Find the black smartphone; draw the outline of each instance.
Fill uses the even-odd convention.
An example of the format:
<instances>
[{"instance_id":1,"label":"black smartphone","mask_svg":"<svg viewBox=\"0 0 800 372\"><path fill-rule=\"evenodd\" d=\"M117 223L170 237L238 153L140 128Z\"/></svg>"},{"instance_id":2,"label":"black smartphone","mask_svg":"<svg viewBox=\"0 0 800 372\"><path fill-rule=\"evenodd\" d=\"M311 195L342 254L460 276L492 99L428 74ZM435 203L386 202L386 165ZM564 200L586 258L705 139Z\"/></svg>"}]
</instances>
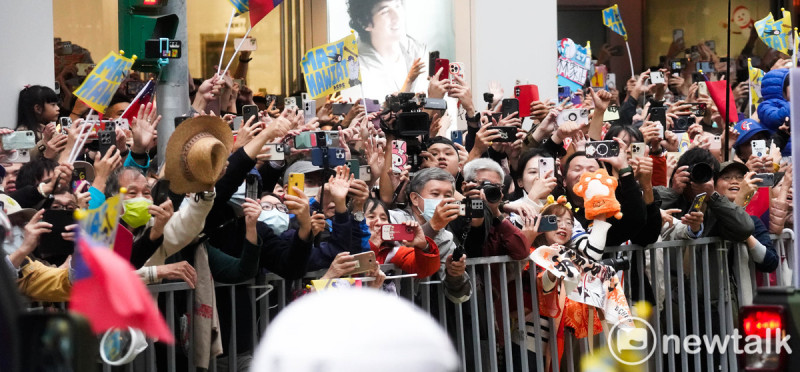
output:
<instances>
[{"instance_id":1,"label":"black smartphone","mask_svg":"<svg viewBox=\"0 0 800 372\"><path fill-rule=\"evenodd\" d=\"M429 61L428 65L429 75L431 78L436 72L434 69L435 61L440 58L440 52L438 51L431 51L429 54Z\"/></svg>"},{"instance_id":2,"label":"black smartphone","mask_svg":"<svg viewBox=\"0 0 800 372\"><path fill-rule=\"evenodd\" d=\"M159 179L154 185L151 191L152 196L154 205L160 205L165 202L169 199L169 193L170 181L165 179Z\"/></svg>"},{"instance_id":3,"label":"black smartphone","mask_svg":"<svg viewBox=\"0 0 800 372\"><path fill-rule=\"evenodd\" d=\"M190 119L190 117L185 116L181 116L179 117L175 117L174 120L174 125L176 128L184 121L188 119Z\"/></svg>"},{"instance_id":4,"label":"black smartphone","mask_svg":"<svg viewBox=\"0 0 800 372\"><path fill-rule=\"evenodd\" d=\"M41 220L52 225L50 232L41 235L39 244L35 250L36 256L47 261L52 264L57 265L61 265L74 251L74 242L63 240L62 233L66 232L65 227L75 223L73 211L46 209Z\"/></svg>"},{"instance_id":5,"label":"black smartphone","mask_svg":"<svg viewBox=\"0 0 800 372\"><path fill-rule=\"evenodd\" d=\"M586 143L585 147L586 157L589 158L609 158L618 156L620 152L619 144L613 140L609 140L607 141L591 141Z\"/></svg>"},{"instance_id":6,"label":"black smartphone","mask_svg":"<svg viewBox=\"0 0 800 372\"><path fill-rule=\"evenodd\" d=\"M111 130L105 130L98 132L98 150L101 157L105 155L111 147L115 144L116 137L116 133L113 129Z\"/></svg>"},{"instance_id":7,"label":"black smartphone","mask_svg":"<svg viewBox=\"0 0 800 372\"><path fill-rule=\"evenodd\" d=\"M498 142L513 142L517 140L516 135L519 129L515 126L491 126L487 129L496 129L500 132L500 137L494 141Z\"/></svg>"},{"instance_id":8,"label":"black smartphone","mask_svg":"<svg viewBox=\"0 0 800 372\"><path fill-rule=\"evenodd\" d=\"M465 253L465 249L460 245L458 245L453 251L452 256L452 260L454 261L458 261L463 257Z\"/></svg>"},{"instance_id":9,"label":"black smartphone","mask_svg":"<svg viewBox=\"0 0 800 372\"><path fill-rule=\"evenodd\" d=\"M461 202L465 204L465 217L470 218L480 218L484 217L484 203L483 199L466 199Z\"/></svg>"},{"instance_id":10,"label":"black smartphone","mask_svg":"<svg viewBox=\"0 0 800 372\"><path fill-rule=\"evenodd\" d=\"M255 121L258 121L258 106L256 105L245 105L242 107L242 111L243 123L247 123L250 118L254 116L256 117Z\"/></svg>"},{"instance_id":11,"label":"black smartphone","mask_svg":"<svg viewBox=\"0 0 800 372\"><path fill-rule=\"evenodd\" d=\"M775 174L773 173L758 173L753 176L753 178L761 179L761 181L757 183L757 187L761 188L762 187L773 187L775 184Z\"/></svg>"},{"instance_id":12,"label":"black smartphone","mask_svg":"<svg viewBox=\"0 0 800 372\"><path fill-rule=\"evenodd\" d=\"M507 98L502 100L502 117L505 118L514 113L519 113L519 100L515 98Z\"/></svg>"},{"instance_id":13,"label":"black smartphone","mask_svg":"<svg viewBox=\"0 0 800 372\"><path fill-rule=\"evenodd\" d=\"M258 195L258 180L256 175L252 174L248 174L245 181L246 183L246 187L245 196L250 199L257 201L259 200Z\"/></svg>"},{"instance_id":14,"label":"black smartphone","mask_svg":"<svg viewBox=\"0 0 800 372\"><path fill-rule=\"evenodd\" d=\"M540 220L539 225L538 232L544 232L553 231L557 230L558 226L557 221L557 216L553 215L543 215L537 218L541 219Z\"/></svg>"},{"instance_id":15,"label":"black smartphone","mask_svg":"<svg viewBox=\"0 0 800 372\"><path fill-rule=\"evenodd\" d=\"M667 121L666 116L667 107L661 106L655 107L650 107L648 113L650 117L650 121L660 122L662 125L666 126Z\"/></svg>"}]
</instances>

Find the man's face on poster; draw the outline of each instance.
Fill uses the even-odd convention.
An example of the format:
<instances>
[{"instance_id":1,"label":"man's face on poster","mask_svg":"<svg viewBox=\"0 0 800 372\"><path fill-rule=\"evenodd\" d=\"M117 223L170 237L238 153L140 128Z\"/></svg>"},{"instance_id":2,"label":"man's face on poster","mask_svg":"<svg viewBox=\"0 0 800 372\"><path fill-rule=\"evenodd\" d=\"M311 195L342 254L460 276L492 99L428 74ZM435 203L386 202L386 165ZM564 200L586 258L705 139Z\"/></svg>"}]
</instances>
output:
<instances>
[{"instance_id":1,"label":"man's face on poster","mask_svg":"<svg viewBox=\"0 0 800 372\"><path fill-rule=\"evenodd\" d=\"M364 29L371 33L372 40L399 41L406 35L405 26L405 10L401 0L388 0L377 3L372 10L372 23Z\"/></svg>"}]
</instances>

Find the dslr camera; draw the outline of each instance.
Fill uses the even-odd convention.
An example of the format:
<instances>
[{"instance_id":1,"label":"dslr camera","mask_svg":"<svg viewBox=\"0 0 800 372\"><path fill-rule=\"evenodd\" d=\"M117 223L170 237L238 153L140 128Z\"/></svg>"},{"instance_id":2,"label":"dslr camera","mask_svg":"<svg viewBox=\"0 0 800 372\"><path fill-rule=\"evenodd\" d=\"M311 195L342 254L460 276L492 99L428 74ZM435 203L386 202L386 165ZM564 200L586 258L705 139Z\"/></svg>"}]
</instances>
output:
<instances>
[{"instance_id":1,"label":"dslr camera","mask_svg":"<svg viewBox=\"0 0 800 372\"><path fill-rule=\"evenodd\" d=\"M477 189L482 190L486 198L487 202L494 204L500 202L502 198L502 185L498 185L493 183L489 181L483 181L478 187Z\"/></svg>"}]
</instances>

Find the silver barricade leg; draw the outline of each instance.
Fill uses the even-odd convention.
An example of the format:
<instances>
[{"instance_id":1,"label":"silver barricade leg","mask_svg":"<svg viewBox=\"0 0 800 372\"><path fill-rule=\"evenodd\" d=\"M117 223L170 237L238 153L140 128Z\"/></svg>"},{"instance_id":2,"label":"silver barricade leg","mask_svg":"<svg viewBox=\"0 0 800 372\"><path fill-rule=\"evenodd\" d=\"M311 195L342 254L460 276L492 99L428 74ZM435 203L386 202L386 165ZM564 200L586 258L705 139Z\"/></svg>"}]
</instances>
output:
<instances>
[{"instance_id":1,"label":"silver barricade leg","mask_svg":"<svg viewBox=\"0 0 800 372\"><path fill-rule=\"evenodd\" d=\"M517 322L517 328L513 330L519 343L520 357L520 365L523 370L528 369L529 363L527 346L528 338L526 330L524 302L522 283L522 272L524 265L527 261L520 261L516 263L515 268L514 287L516 300Z\"/></svg>"},{"instance_id":2,"label":"silver barricade leg","mask_svg":"<svg viewBox=\"0 0 800 372\"><path fill-rule=\"evenodd\" d=\"M673 250L677 251L676 255L680 255L682 251L682 247L664 248L664 270L665 292L665 314L666 328L664 334L671 336L673 334L673 321L672 290L671 265L671 258L673 254ZM667 359L669 371L674 372L675 370L675 363L674 358L676 351L672 342L667 343ZM677 278L678 282L683 278Z\"/></svg>"},{"instance_id":3,"label":"silver barricade leg","mask_svg":"<svg viewBox=\"0 0 800 372\"><path fill-rule=\"evenodd\" d=\"M728 298L728 294L726 294L726 287L725 282L729 279L723 275L727 273L723 266L723 261L722 257L726 252L721 247L726 243L717 243L715 251L716 255L715 256L720 272L720 277L718 287L718 299L717 308L719 320L719 334L721 336L726 334L726 303ZM724 351L719 353L719 360L721 371L726 372L729 370L726 362L725 364L725 354Z\"/></svg>"},{"instance_id":4,"label":"silver barricade leg","mask_svg":"<svg viewBox=\"0 0 800 372\"><path fill-rule=\"evenodd\" d=\"M676 256L677 261L675 264L677 272L678 301L677 310L678 314L685 314L686 308L684 264L684 254L687 250L690 256L694 254L694 245L686 244ZM688 361L687 354L681 350L677 350L681 361L681 371L688 371ZM679 322L679 331L681 340L686 339L686 318L681 315Z\"/></svg>"},{"instance_id":5,"label":"silver barricade leg","mask_svg":"<svg viewBox=\"0 0 800 372\"><path fill-rule=\"evenodd\" d=\"M574 361L573 343L575 339L573 333L569 330L565 328L564 333L564 350L563 357L562 361L568 372L574 372L573 359Z\"/></svg>"},{"instance_id":6,"label":"silver barricade leg","mask_svg":"<svg viewBox=\"0 0 800 372\"><path fill-rule=\"evenodd\" d=\"M549 321L550 332L548 338L550 346L552 365L552 371L559 371L560 361L558 356L557 337L557 330L554 319L550 318Z\"/></svg>"},{"instance_id":7,"label":"silver barricade leg","mask_svg":"<svg viewBox=\"0 0 800 372\"><path fill-rule=\"evenodd\" d=\"M189 314L187 326L188 337L187 348L187 354L188 366L190 371L195 371L196 369L194 363L194 328L191 322L193 318L193 314L195 295L195 290L188 290L187 295L187 314Z\"/></svg>"},{"instance_id":8,"label":"silver barricade leg","mask_svg":"<svg viewBox=\"0 0 800 372\"><path fill-rule=\"evenodd\" d=\"M654 311L655 317L655 323L654 328L656 332L655 338L656 350L654 357L655 368L656 372L663 372L663 355L661 319L660 305L660 287L658 281L658 277L665 278L663 275L659 276L659 271L660 267L657 264L657 255L658 249L650 249L650 262L651 282L654 293L654 298L656 302ZM642 275L644 278L645 274L643 270ZM662 248L662 253L665 251Z\"/></svg>"},{"instance_id":9,"label":"silver barricade leg","mask_svg":"<svg viewBox=\"0 0 800 372\"><path fill-rule=\"evenodd\" d=\"M697 250L705 250L708 248L706 244L701 246L695 246L692 253L689 257L689 267L691 268L690 275L690 289L691 311L692 333L694 335L700 336L700 318L698 308L697 271L701 269L697 265L696 255L699 251ZM701 371L701 357L699 353L693 355L694 365L694 371Z\"/></svg>"},{"instance_id":10,"label":"silver barricade leg","mask_svg":"<svg viewBox=\"0 0 800 372\"><path fill-rule=\"evenodd\" d=\"M734 330L733 319L733 311L732 291L730 287L729 264L727 257L727 250L723 249L721 252L722 267L724 282L726 288L724 292L725 296L725 314L726 328L722 335L732 335ZM737 371L737 358L734 349L733 342L729 342L728 345L726 355L723 355L723 365L726 357L730 371ZM723 242L720 247L726 248ZM738 305L736 310L738 312Z\"/></svg>"},{"instance_id":11,"label":"silver barricade leg","mask_svg":"<svg viewBox=\"0 0 800 372\"><path fill-rule=\"evenodd\" d=\"M462 371L466 371L466 357L464 328L465 326L463 316L463 308L461 303L459 304L453 304L455 309L456 325L456 344L457 350L461 360L461 367ZM444 289L443 285L440 285L441 289L440 292L440 296L444 297Z\"/></svg>"},{"instance_id":12,"label":"silver barricade leg","mask_svg":"<svg viewBox=\"0 0 800 372\"><path fill-rule=\"evenodd\" d=\"M148 345L147 362L146 362L149 366L149 370L154 371L157 369L156 358L155 350L154 347L155 343L151 341L148 341Z\"/></svg>"},{"instance_id":13,"label":"silver barricade leg","mask_svg":"<svg viewBox=\"0 0 800 372\"><path fill-rule=\"evenodd\" d=\"M437 286L437 302L439 310L439 317L440 323L446 332L448 330L447 317L446 304L445 306L444 288L442 282L437 284L430 284Z\"/></svg>"},{"instance_id":14,"label":"silver barricade leg","mask_svg":"<svg viewBox=\"0 0 800 372\"><path fill-rule=\"evenodd\" d=\"M420 293L422 308L429 314L431 314L430 297L430 290L429 285L425 283L421 283L420 287Z\"/></svg>"},{"instance_id":15,"label":"silver barricade leg","mask_svg":"<svg viewBox=\"0 0 800 372\"><path fill-rule=\"evenodd\" d=\"M781 265L780 263L781 257L785 257L785 245L782 236L779 236L777 240L774 242L774 246L776 253L778 257L779 263L778 267L775 272L776 274L776 283L778 286L782 286L784 282L783 279L784 272L780 269ZM761 282L766 284L764 286L770 286L770 283L768 279L768 274L765 274L767 280Z\"/></svg>"},{"instance_id":16,"label":"silver barricade leg","mask_svg":"<svg viewBox=\"0 0 800 372\"><path fill-rule=\"evenodd\" d=\"M640 301L645 301L645 285L646 275L644 263L644 257L647 252L643 249L637 251L636 258L636 267L638 271L638 280L639 288L638 293Z\"/></svg>"},{"instance_id":17,"label":"silver barricade leg","mask_svg":"<svg viewBox=\"0 0 800 372\"><path fill-rule=\"evenodd\" d=\"M702 261L704 270L702 271L703 279L703 306L705 323L705 334L709 337L713 336L712 325L712 320L711 313L712 309L711 304L710 274L708 269L709 267L709 245L702 251ZM713 365L714 361L713 353L706 353L706 371L714 371Z\"/></svg>"},{"instance_id":18,"label":"silver barricade leg","mask_svg":"<svg viewBox=\"0 0 800 372\"><path fill-rule=\"evenodd\" d=\"M481 372L482 370L482 360L481 355L482 355L479 319L479 313L477 285L477 279L475 265L471 265L468 267L472 281L472 295L469 301L471 308L471 316L472 336L474 361L475 365L474 366L476 371Z\"/></svg>"},{"instance_id":19,"label":"silver barricade leg","mask_svg":"<svg viewBox=\"0 0 800 372\"><path fill-rule=\"evenodd\" d=\"M529 325L535 330L534 335L537 371L544 371L544 360L545 358L543 350L542 330L541 325L541 318L539 309L537 277L537 267L535 263L530 262L530 270L529 277L531 294L532 310L532 324ZM551 340L551 346L553 341L556 330L552 328L552 320L551 322L550 335L547 340Z\"/></svg>"},{"instance_id":20,"label":"silver barricade leg","mask_svg":"<svg viewBox=\"0 0 800 372\"><path fill-rule=\"evenodd\" d=\"M174 291L168 291L167 294L166 313L166 317L168 328L175 334L174 316L172 315L175 313L174 300ZM167 345L168 371L176 371L176 362L175 345Z\"/></svg>"},{"instance_id":21,"label":"silver barricade leg","mask_svg":"<svg viewBox=\"0 0 800 372\"><path fill-rule=\"evenodd\" d=\"M513 364L512 349L513 345L511 339L510 308L508 303L509 299L507 286L508 280L506 270L507 266L506 263L501 263L499 273L500 278L499 283L501 307L502 314L501 315L502 320L501 322L502 332L504 339L504 348L506 363L506 370L510 372L512 371Z\"/></svg>"},{"instance_id":22,"label":"silver barricade leg","mask_svg":"<svg viewBox=\"0 0 800 372\"><path fill-rule=\"evenodd\" d=\"M496 329L494 325L495 323L495 317L492 298L491 273L491 265L487 263L484 267L483 285L485 294L486 316L487 328L488 332L489 348L488 353L491 371L498 371L497 350Z\"/></svg>"},{"instance_id":23,"label":"silver barricade leg","mask_svg":"<svg viewBox=\"0 0 800 372\"><path fill-rule=\"evenodd\" d=\"M231 324L229 345L228 356L228 368L229 372L234 372L237 368L237 347L236 338L237 334L236 329L236 301L235 286L230 286L231 316Z\"/></svg>"}]
</instances>

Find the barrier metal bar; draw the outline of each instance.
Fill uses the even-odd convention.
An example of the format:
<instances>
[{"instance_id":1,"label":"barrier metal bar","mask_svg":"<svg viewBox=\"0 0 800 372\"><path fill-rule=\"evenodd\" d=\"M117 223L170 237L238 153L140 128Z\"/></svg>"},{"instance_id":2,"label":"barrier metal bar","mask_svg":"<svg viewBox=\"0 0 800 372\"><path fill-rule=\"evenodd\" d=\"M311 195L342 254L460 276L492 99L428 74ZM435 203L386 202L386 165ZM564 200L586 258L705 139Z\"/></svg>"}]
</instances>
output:
<instances>
[{"instance_id":1,"label":"barrier metal bar","mask_svg":"<svg viewBox=\"0 0 800 372\"><path fill-rule=\"evenodd\" d=\"M543 350L542 338L541 317L539 312L538 299L537 268L535 264L531 263L529 275L532 307L532 327L536 330L534 333L534 338L536 358L536 371L544 371L544 362L545 356ZM549 334L548 340L553 340L552 335L556 333L551 326Z\"/></svg>"},{"instance_id":2,"label":"barrier metal bar","mask_svg":"<svg viewBox=\"0 0 800 372\"><path fill-rule=\"evenodd\" d=\"M464 326L463 311L462 304L454 304L456 316L456 336L457 334L456 347L461 361L461 365L462 371L466 371L466 356L465 343Z\"/></svg>"},{"instance_id":3,"label":"barrier metal bar","mask_svg":"<svg viewBox=\"0 0 800 372\"><path fill-rule=\"evenodd\" d=\"M174 322L174 318L173 314L175 313L174 308L174 292L167 292L167 298L166 311L167 315L166 318L169 329L174 332L175 327ZM176 365L175 344L167 346L168 367L170 371L176 371Z\"/></svg>"},{"instance_id":4,"label":"barrier metal bar","mask_svg":"<svg viewBox=\"0 0 800 372\"><path fill-rule=\"evenodd\" d=\"M485 264L483 272L484 276L483 278L484 288L487 325L488 332L489 348L488 352L491 371L497 371L498 369L497 353L496 352L497 348L496 335L494 331L494 323L495 317L492 298L491 273L491 265Z\"/></svg>"},{"instance_id":5,"label":"barrier metal bar","mask_svg":"<svg viewBox=\"0 0 800 372\"><path fill-rule=\"evenodd\" d=\"M677 279L678 299L678 308L677 310L679 314L684 314L686 310L685 291L684 284L685 286L684 265L684 254L688 253L690 255L694 255L694 250L692 246L681 249L677 249L676 260ZM682 340L686 339L686 321L679 321L679 333ZM681 371L688 371L688 361L684 353L681 353Z\"/></svg>"},{"instance_id":6,"label":"barrier metal bar","mask_svg":"<svg viewBox=\"0 0 800 372\"><path fill-rule=\"evenodd\" d=\"M657 279L659 276L657 262L657 255L658 249L651 249L646 251L650 253L650 260L651 276L649 277L655 280L651 280L653 291L654 289L654 296L656 303L653 313L655 314L655 322L658 326L654 328L656 332L655 340L657 351L659 354L654 360L656 372L663 372L663 363L662 354L659 352L663 349L662 340L661 320L660 301L660 286ZM644 271L642 271L642 277L646 276L645 275Z\"/></svg>"},{"instance_id":7,"label":"barrier metal bar","mask_svg":"<svg viewBox=\"0 0 800 372\"><path fill-rule=\"evenodd\" d=\"M701 247L695 246L695 248L689 256L689 264L692 269L690 272L690 294L691 310L692 332L693 335L699 335L699 328L700 318L698 308L697 274L696 255L697 249L706 250L708 245L704 245ZM691 356L694 361L694 371L701 371L701 357L699 352Z\"/></svg>"},{"instance_id":8,"label":"barrier metal bar","mask_svg":"<svg viewBox=\"0 0 800 372\"><path fill-rule=\"evenodd\" d=\"M502 263L499 270L499 285L501 301L502 320L504 348L506 363L506 371L511 372L513 366L512 347L511 334L510 313L507 282L508 283L506 268L506 263ZM491 285L491 277L489 281Z\"/></svg>"},{"instance_id":9,"label":"barrier metal bar","mask_svg":"<svg viewBox=\"0 0 800 372\"><path fill-rule=\"evenodd\" d=\"M730 276L728 271L730 267L728 263L728 256L726 251L722 251L721 256L723 271L725 280L723 280L725 289L725 314L727 329L720 334L727 335L733 334L734 330L733 317L733 310L732 291L730 287L731 283L727 280ZM733 342L729 342L726 355L722 358L727 358L730 371L738 371L737 363L737 359L734 348ZM724 243L721 244L724 248Z\"/></svg>"},{"instance_id":10,"label":"barrier metal bar","mask_svg":"<svg viewBox=\"0 0 800 372\"><path fill-rule=\"evenodd\" d=\"M712 327L711 312L712 310L710 296L710 275L709 270L703 270L703 297L704 305L705 331L705 335L712 335ZM713 353L706 353L707 372L713 370ZM706 249L701 252L702 256L703 267L708 268L709 266L709 258L708 249Z\"/></svg>"},{"instance_id":11,"label":"barrier metal bar","mask_svg":"<svg viewBox=\"0 0 800 372\"><path fill-rule=\"evenodd\" d=\"M671 277L671 267L670 262L672 257L672 253L665 249L664 254L664 272L665 294L665 305L666 335L673 335L673 320L672 297L672 290L670 284L672 282ZM674 359L675 351L673 342L668 342L667 345L668 348L667 359L669 370L671 372L675 372L675 363Z\"/></svg>"},{"instance_id":12,"label":"barrier metal bar","mask_svg":"<svg viewBox=\"0 0 800 372\"><path fill-rule=\"evenodd\" d=\"M471 314L471 320L473 335L473 354L476 371L481 372L482 370L482 351L480 342L481 338L479 320L479 312L477 286L477 279L475 265L468 265L468 269L472 280L472 295L469 300L472 311Z\"/></svg>"},{"instance_id":13,"label":"barrier metal bar","mask_svg":"<svg viewBox=\"0 0 800 372\"><path fill-rule=\"evenodd\" d=\"M725 280L719 280L718 286L719 294L717 308L719 319L719 324L720 334L724 334L727 324L725 318L725 311L726 307L725 304L727 296L725 292ZM723 261L721 257L725 252L718 245L716 250L717 256L717 262L718 264ZM728 370L727 365L724 361L724 355L720 354L720 365L722 372L727 372ZM725 274L724 268L720 267L720 271ZM727 279L724 276L723 279Z\"/></svg>"},{"instance_id":14,"label":"barrier metal bar","mask_svg":"<svg viewBox=\"0 0 800 372\"><path fill-rule=\"evenodd\" d=\"M528 341L528 336L526 330L523 290L522 285L522 271L524 270L524 266L522 262L515 263L515 271L514 284L516 302L517 322L518 328L515 333L517 337L514 337L519 341L520 359L520 365L522 369L528 369L529 365L527 345ZM537 354L537 358L539 358L540 354Z\"/></svg>"},{"instance_id":15,"label":"barrier metal bar","mask_svg":"<svg viewBox=\"0 0 800 372\"><path fill-rule=\"evenodd\" d=\"M235 286L230 286L231 316L231 324L229 344L229 350L227 351L228 357L228 372L235 372L237 368L237 345L236 338L237 334L236 319L236 299Z\"/></svg>"}]
</instances>

